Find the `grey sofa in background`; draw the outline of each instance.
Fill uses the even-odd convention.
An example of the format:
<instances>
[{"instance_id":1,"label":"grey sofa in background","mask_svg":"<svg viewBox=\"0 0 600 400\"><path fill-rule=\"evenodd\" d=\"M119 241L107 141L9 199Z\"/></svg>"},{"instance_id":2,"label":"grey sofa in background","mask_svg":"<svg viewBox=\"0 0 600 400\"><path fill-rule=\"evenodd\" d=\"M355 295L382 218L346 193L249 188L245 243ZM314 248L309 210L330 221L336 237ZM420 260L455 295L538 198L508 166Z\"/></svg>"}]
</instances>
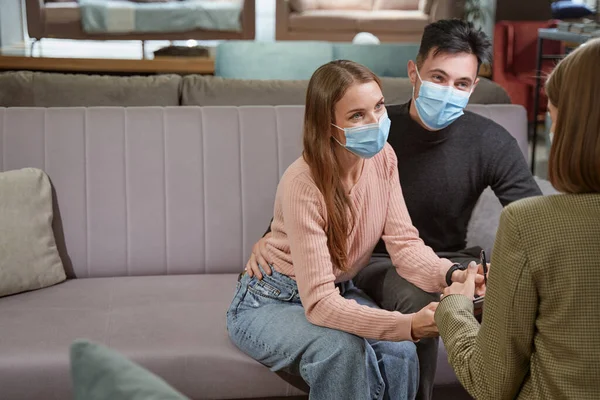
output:
<instances>
[{"instance_id":1,"label":"grey sofa in background","mask_svg":"<svg viewBox=\"0 0 600 400\"><path fill-rule=\"evenodd\" d=\"M254 242L261 236L272 215L277 182L284 171L301 153L302 106L191 107L0 108L0 171L30 167L46 170L56 190L55 234L69 280L46 289L0 298L0 387L2 400L70 399L68 347L77 337L107 344L151 370L192 399L276 398L304 394L237 349L228 339L224 315L232 298L237 279ZM527 122L524 107L512 105L476 105L468 107L504 125L517 140L526 157ZM478 243L483 231L493 242L500 211L493 203L494 197L482 196L470 224L470 244ZM448 363L445 351L441 345L434 399L467 399Z\"/></svg>"},{"instance_id":2,"label":"grey sofa in background","mask_svg":"<svg viewBox=\"0 0 600 400\"><path fill-rule=\"evenodd\" d=\"M21 71L0 73L0 107L37 107L154 106L216 106L225 105L232 106L255 105L303 105L305 101L305 91L309 81L266 80L241 80L220 78L211 76L193 75L182 76L169 75L121 77L117 76L87 75ZM470 104L509 104L510 100L504 89L488 79L482 78L471 97ZM384 95L388 104L402 103L411 99L412 87L408 78L382 78Z\"/></svg>"}]
</instances>

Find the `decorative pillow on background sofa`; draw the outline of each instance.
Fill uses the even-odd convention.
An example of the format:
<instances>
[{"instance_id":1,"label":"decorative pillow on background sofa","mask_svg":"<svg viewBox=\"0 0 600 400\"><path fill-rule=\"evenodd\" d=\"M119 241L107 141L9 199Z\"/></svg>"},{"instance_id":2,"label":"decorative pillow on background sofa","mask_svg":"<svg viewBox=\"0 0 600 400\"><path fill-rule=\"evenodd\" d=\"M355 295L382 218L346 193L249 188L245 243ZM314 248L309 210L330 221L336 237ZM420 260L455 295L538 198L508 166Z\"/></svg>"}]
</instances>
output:
<instances>
[{"instance_id":1,"label":"decorative pillow on background sofa","mask_svg":"<svg viewBox=\"0 0 600 400\"><path fill-rule=\"evenodd\" d=\"M116 352L104 346L83 340L78 340L72 344L70 352L71 372L74 395L74 400L187 400L185 396L175 390L162 379Z\"/></svg>"},{"instance_id":2,"label":"decorative pillow on background sofa","mask_svg":"<svg viewBox=\"0 0 600 400\"><path fill-rule=\"evenodd\" d=\"M415 10L419 9L420 0L375 0L373 10Z\"/></svg>"},{"instance_id":3,"label":"decorative pillow on background sofa","mask_svg":"<svg viewBox=\"0 0 600 400\"><path fill-rule=\"evenodd\" d=\"M56 284L65 280L66 276L57 248L52 228L53 213L51 184L46 174L39 169L28 168L0 173L0 297L18 293L42 288Z\"/></svg>"},{"instance_id":4,"label":"decorative pillow on background sofa","mask_svg":"<svg viewBox=\"0 0 600 400\"><path fill-rule=\"evenodd\" d=\"M289 4L292 11L299 12L303 12L309 10L314 10L318 9L318 0L289 0Z\"/></svg>"},{"instance_id":5,"label":"decorative pillow on background sofa","mask_svg":"<svg viewBox=\"0 0 600 400\"><path fill-rule=\"evenodd\" d=\"M310 10L368 10L372 10L373 4L373 0L290 0L290 6L293 11L300 12L304 12Z\"/></svg>"},{"instance_id":6,"label":"decorative pillow on background sofa","mask_svg":"<svg viewBox=\"0 0 600 400\"><path fill-rule=\"evenodd\" d=\"M326 10L372 10L373 6L373 0L318 0L319 9Z\"/></svg>"}]
</instances>

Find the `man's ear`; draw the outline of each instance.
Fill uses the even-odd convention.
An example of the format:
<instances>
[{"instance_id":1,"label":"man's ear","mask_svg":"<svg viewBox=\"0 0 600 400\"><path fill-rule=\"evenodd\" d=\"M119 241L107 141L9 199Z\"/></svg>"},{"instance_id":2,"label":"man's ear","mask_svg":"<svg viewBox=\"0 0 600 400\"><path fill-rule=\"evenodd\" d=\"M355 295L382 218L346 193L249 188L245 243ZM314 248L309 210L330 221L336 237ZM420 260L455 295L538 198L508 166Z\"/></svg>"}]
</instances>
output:
<instances>
[{"instance_id":1,"label":"man's ear","mask_svg":"<svg viewBox=\"0 0 600 400\"><path fill-rule=\"evenodd\" d=\"M480 79L481 78L477 77L474 82L471 89L471 92L473 92L480 81Z\"/></svg>"},{"instance_id":2,"label":"man's ear","mask_svg":"<svg viewBox=\"0 0 600 400\"><path fill-rule=\"evenodd\" d=\"M408 76L413 86L415 85L417 79L416 72L416 65L413 60L409 60L407 64L407 68Z\"/></svg>"}]
</instances>

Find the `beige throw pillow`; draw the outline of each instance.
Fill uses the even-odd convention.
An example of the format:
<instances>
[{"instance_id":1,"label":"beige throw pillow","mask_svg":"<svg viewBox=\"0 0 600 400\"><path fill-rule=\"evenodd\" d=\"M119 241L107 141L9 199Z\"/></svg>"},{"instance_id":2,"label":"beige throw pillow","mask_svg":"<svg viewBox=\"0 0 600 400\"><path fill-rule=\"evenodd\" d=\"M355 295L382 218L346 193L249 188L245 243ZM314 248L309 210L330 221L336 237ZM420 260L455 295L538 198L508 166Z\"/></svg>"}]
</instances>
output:
<instances>
[{"instance_id":1,"label":"beige throw pillow","mask_svg":"<svg viewBox=\"0 0 600 400\"><path fill-rule=\"evenodd\" d=\"M292 11L297 12L304 12L310 10L314 10L318 9L318 0L289 0L289 4Z\"/></svg>"},{"instance_id":2,"label":"beige throw pillow","mask_svg":"<svg viewBox=\"0 0 600 400\"><path fill-rule=\"evenodd\" d=\"M420 0L375 0L373 9L376 10L418 10L419 6Z\"/></svg>"},{"instance_id":3,"label":"beige throw pillow","mask_svg":"<svg viewBox=\"0 0 600 400\"><path fill-rule=\"evenodd\" d=\"M291 10L297 12L304 12L310 10L373 10L373 0L289 0Z\"/></svg>"},{"instance_id":4,"label":"beige throw pillow","mask_svg":"<svg viewBox=\"0 0 600 400\"><path fill-rule=\"evenodd\" d=\"M50 286L65 280L66 276L57 248L52 228L53 213L52 204L52 189L47 175L39 169L28 168L0 173L0 297Z\"/></svg>"},{"instance_id":5,"label":"beige throw pillow","mask_svg":"<svg viewBox=\"0 0 600 400\"><path fill-rule=\"evenodd\" d=\"M371 11L373 8L373 0L318 0L319 9L326 10L366 10Z\"/></svg>"}]
</instances>

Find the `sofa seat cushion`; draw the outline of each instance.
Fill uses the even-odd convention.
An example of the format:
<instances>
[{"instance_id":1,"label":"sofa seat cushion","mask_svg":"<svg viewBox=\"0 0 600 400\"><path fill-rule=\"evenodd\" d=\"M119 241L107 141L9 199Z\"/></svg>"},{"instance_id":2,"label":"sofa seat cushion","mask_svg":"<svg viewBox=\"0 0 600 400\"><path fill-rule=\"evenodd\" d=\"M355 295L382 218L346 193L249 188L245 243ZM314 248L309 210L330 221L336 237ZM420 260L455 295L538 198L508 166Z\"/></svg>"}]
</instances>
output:
<instances>
[{"instance_id":1,"label":"sofa seat cushion","mask_svg":"<svg viewBox=\"0 0 600 400\"><path fill-rule=\"evenodd\" d=\"M400 33L407 32L422 32L429 21L429 17L424 13L418 10L381 10L371 12L363 15L363 17L358 20L359 30L373 33L382 32Z\"/></svg>"},{"instance_id":2,"label":"sofa seat cushion","mask_svg":"<svg viewBox=\"0 0 600 400\"><path fill-rule=\"evenodd\" d=\"M301 13L294 13L290 14L289 23L289 27L293 30L311 30L348 31L356 31L358 28L358 22L362 15L371 13L371 12L352 10L309 10Z\"/></svg>"},{"instance_id":3,"label":"sofa seat cushion","mask_svg":"<svg viewBox=\"0 0 600 400\"><path fill-rule=\"evenodd\" d=\"M45 9L46 21L47 24L58 24L79 23L81 20L81 15L80 8L77 2L62 2L58 3L49 3L45 5Z\"/></svg>"},{"instance_id":4,"label":"sofa seat cushion","mask_svg":"<svg viewBox=\"0 0 600 400\"><path fill-rule=\"evenodd\" d=\"M3 400L30 398L70 398L69 361L69 346L77 339L87 339L109 346L163 378L176 389L192 399L209 398L213 399L296 395L302 393L240 351L230 342L226 329L226 311L233 297L237 278L236 274L75 279L49 288L0 299L0 384Z\"/></svg>"}]
</instances>

